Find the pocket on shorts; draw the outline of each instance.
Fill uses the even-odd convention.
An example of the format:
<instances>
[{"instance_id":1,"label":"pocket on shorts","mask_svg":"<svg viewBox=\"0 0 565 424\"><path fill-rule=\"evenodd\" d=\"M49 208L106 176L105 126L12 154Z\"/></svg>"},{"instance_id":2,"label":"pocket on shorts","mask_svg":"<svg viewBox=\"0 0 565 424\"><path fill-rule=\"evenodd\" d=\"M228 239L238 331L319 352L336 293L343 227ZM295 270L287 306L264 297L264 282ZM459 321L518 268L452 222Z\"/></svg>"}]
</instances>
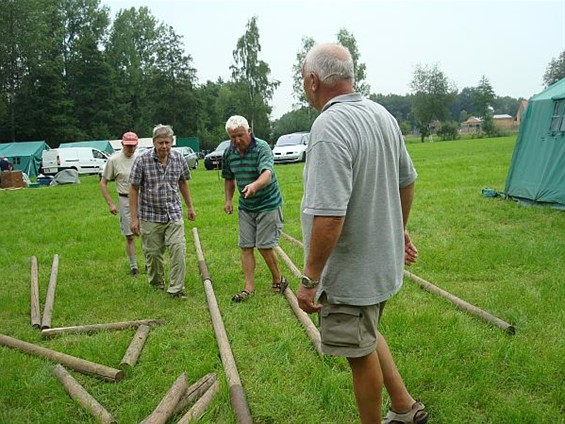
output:
<instances>
[{"instance_id":1,"label":"pocket on shorts","mask_svg":"<svg viewBox=\"0 0 565 424\"><path fill-rule=\"evenodd\" d=\"M348 305L334 305L325 303L322 308L320 324L320 332L322 343L326 345L348 347L358 347L361 342L361 333L360 329L362 316L363 315L359 307Z\"/></svg>"}]
</instances>

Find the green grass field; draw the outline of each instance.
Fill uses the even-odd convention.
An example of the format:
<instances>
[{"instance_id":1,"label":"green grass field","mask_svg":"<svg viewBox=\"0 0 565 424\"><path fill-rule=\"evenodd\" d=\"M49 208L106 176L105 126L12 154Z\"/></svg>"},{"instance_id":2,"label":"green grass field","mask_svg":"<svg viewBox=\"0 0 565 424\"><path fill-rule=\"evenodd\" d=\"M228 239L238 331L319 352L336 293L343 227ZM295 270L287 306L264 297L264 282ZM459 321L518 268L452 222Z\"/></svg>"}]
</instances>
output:
<instances>
[{"instance_id":1,"label":"green grass field","mask_svg":"<svg viewBox=\"0 0 565 424\"><path fill-rule=\"evenodd\" d=\"M148 286L144 274L131 279L117 219L108 213L95 176L81 177L81 184L0 192L0 239L0 333L116 368L136 331L132 330L63 336L44 341L30 325L30 257L37 256L42 311L54 254L60 255L52 327L155 318L166 319L165 325L152 329L137 365L117 384L70 372L120 423L139 423L154 409L176 379L185 370L191 383L210 372L217 372L222 388L202 419L203 423L234 423L227 384L209 314L191 232L197 226L203 252L252 416L255 423L345 424L358 422L349 369L344 358L319 357L283 296L270 294L270 274L258 257L257 295L245 304L233 304L229 298L243 287L237 242L237 217L223 214L223 182L216 171L195 170L190 184L198 221L186 221L188 301L173 300ZM483 198L480 191L485 186L502 192L516 136L506 138L408 144L419 175L409 229L420 253L419 260L409 271L516 326L514 337L478 318L455 308L449 301L425 291L406 278L403 290L389 302L381 326L412 395L426 403L433 423L538 423L561 424L565 422L565 282L565 214L548 208L525 208L510 200ZM88 423L96 421L73 401L52 374L52 362L0 346L0 423ZM302 163L276 166L284 197L285 232L301 239L299 209L302 192ZM280 245L301 269L302 252L283 238ZM292 277L290 286L295 290L299 281ZM291 277L291 271L281 264L285 274ZM138 241L138 259L142 257Z\"/></svg>"}]
</instances>

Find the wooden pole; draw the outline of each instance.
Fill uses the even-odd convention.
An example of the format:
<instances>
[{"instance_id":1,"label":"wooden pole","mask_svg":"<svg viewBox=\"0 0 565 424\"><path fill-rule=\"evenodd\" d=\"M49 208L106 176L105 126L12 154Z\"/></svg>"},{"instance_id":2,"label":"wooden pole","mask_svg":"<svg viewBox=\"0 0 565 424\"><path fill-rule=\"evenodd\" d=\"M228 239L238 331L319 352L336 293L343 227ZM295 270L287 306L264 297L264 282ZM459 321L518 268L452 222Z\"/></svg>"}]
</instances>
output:
<instances>
[{"instance_id":1,"label":"wooden pole","mask_svg":"<svg viewBox=\"0 0 565 424\"><path fill-rule=\"evenodd\" d=\"M71 398L77 402L92 415L94 416L99 423L105 424L116 423L117 421L97 400L86 391L82 385L72 377L64 367L60 365L56 365L52 372L59 380Z\"/></svg>"},{"instance_id":2,"label":"wooden pole","mask_svg":"<svg viewBox=\"0 0 565 424\"><path fill-rule=\"evenodd\" d=\"M36 256L31 256L31 288L30 292L31 302L31 324L33 328L40 328L41 322L39 300L38 270L38 264Z\"/></svg>"},{"instance_id":3,"label":"wooden pole","mask_svg":"<svg viewBox=\"0 0 565 424\"><path fill-rule=\"evenodd\" d=\"M303 242L298 240L295 238L283 232L281 232L281 235L286 239L290 241L294 244L302 248L304 247Z\"/></svg>"},{"instance_id":4,"label":"wooden pole","mask_svg":"<svg viewBox=\"0 0 565 424\"><path fill-rule=\"evenodd\" d=\"M115 369L79 358L49 349L30 343L1 334L0 335L0 345L9 347L37 356L45 358L87 375L95 376L111 382L121 381L124 376L123 371Z\"/></svg>"},{"instance_id":5,"label":"wooden pole","mask_svg":"<svg viewBox=\"0 0 565 424\"><path fill-rule=\"evenodd\" d=\"M509 335L514 335L516 330L514 326L473 305L455 296L444 290L421 278L405 270L404 275L421 286L421 287L430 292L441 296L449 300L459 308L474 315L478 316L483 319L506 331Z\"/></svg>"},{"instance_id":6,"label":"wooden pole","mask_svg":"<svg viewBox=\"0 0 565 424\"><path fill-rule=\"evenodd\" d=\"M187 375L184 371L176 380L161 401L157 407L141 424L166 424L167 420L172 416L178 402L187 389L188 385Z\"/></svg>"},{"instance_id":7,"label":"wooden pole","mask_svg":"<svg viewBox=\"0 0 565 424\"><path fill-rule=\"evenodd\" d=\"M253 422L250 411L241 382L225 329L223 322L215 296L212 284L205 262L198 234L197 228L193 228L193 236L199 262L200 271L202 275L208 305L216 338L220 352L222 362L226 375L230 396L230 401L238 422L244 424L252 424Z\"/></svg>"},{"instance_id":8,"label":"wooden pole","mask_svg":"<svg viewBox=\"0 0 565 424\"><path fill-rule=\"evenodd\" d=\"M164 324L164 320L145 319L143 320L127 321L110 323L94 324L77 326L53 328L42 330L41 333L42 337L48 338L64 334L89 334L101 331L108 331L121 330L138 327L142 325L146 325L152 327Z\"/></svg>"},{"instance_id":9,"label":"wooden pole","mask_svg":"<svg viewBox=\"0 0 565 424\"><path fill-rule=\"evenodd\" d=\"M194 420L198 420L204 413L216 394L219 390L219 382L216 380L209 388L204 394L187 412L178 422L178 424L186 424Z\"/></svg>"},{"instance_id":10,"label":"wooden pole","mask_svg":"<svg viewBox=\"0 0 565 424\"><path fill-rule=\"evenodd\" d=\"M149 333L150 329L149 325L141 325L137 330L120 364L121 367L127 366L132 367L136 364L144 345Z\"/></svg>"},{"instance_id":11,"label":"wooden pole","mask_svg":"<svg viewBox=\"0 0 565 424\"><path fill-rule=\"evenodd\" d=\"M421 278L405 270L404 275L421 286L421 287L430 292L446 298L458 307L470 313L480 317L487 321L504 330L510 335L514 335L516 331L514 326L471 304L455 296L444 290ZM303 247L303 243L300 241L283 232L282 236L295 244Z\"/></svg>"},{"instance_id":12,"label":"wooden pole","mask_svg":"<svg viewBox=\"0 0 565 424\"><path fill-rule=\"evenodd\" d=\"M321 348L321 339L319 331L310 318L299 306L296 297L292 291L288 287L284 294L294 313L305 330L308 336L311 340L316 350L321 357L323 354ZM283 250L280 246L276 246L275 251L296 277L300 278L302 274Z\"/></svg>"},{"instance_id":13,"label":"wooden pole","mask_svg":"<svg viewBox=\"0 0 565 424\"><path fill-rule=\"evenodd\" d=\"M205 393L208 389L217 379L216 373L209 373L190 386L180 399L173 413L175 415L184 411L187 406L194 403L198 399Z\"/></svg>"},{"instance_id":14,"label":"wooden pole","mask_svg":"<svg viewBox=\"0 0 565 424\"><path fill-rule=\"evenodd\" d=\"M45 303L43 318L41 325L41 329L50 328L51 326L52 313L55 295L55 291L57 282L57 278L59 262L59 257L56 253L53 258L51 273Z\"/></svg>"}]
</instances>

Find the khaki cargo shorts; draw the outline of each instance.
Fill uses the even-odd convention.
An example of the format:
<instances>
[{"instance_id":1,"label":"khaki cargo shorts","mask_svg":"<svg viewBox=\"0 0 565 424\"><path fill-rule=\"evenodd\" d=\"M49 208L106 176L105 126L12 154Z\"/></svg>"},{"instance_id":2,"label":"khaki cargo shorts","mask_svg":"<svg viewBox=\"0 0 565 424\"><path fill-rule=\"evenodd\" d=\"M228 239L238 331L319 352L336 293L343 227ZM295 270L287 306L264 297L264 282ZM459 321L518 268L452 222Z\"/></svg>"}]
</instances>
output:
<instances>
[{"instance_id":1,"label":"khaki cargo shorts","mask_svg":"<svg viewBox=\"0 0 565 424\"><path fill-rule=\"evenodd\" d=\"M255 247L261 249L270 249L276 247L278 244L283 227L283 223L282 208L280 207L274 210L262 212L247 212L243 210L239 210L239 235L238 246L241 248L251 248Z\"/></svg>"},{"instance_id":2,"label":"khaki cargo shorts","mask_svg":"<svg viewBox=\"0 0 565 424\"><path fill-rule=\"evenodd\" d=\"M367 306L360 306L328 303L324 293L320 299L322 307L319 317L320 325L321 347L324 354L354 358L366 356L376 349L378 334L378 324L386 302Z\"/></svg>"}]
</instances>

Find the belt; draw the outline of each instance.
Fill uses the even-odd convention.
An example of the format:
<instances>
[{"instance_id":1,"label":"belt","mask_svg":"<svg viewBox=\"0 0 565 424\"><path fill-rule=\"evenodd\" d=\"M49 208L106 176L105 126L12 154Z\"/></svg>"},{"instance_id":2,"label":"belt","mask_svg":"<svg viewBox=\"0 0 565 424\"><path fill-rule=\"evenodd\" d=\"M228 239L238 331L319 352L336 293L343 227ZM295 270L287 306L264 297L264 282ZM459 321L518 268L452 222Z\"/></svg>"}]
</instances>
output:
<instances>
[{"instance_id":1,"label":"belt","mask_svg":"<svg viewBox=\"0 0 565 424\"><path fill-rule=\"evenodd\" d=\"M117 194L121 197L126 197L127 199L128 195L128 194L119 193Z\"/></svg>"}]
</instances>

